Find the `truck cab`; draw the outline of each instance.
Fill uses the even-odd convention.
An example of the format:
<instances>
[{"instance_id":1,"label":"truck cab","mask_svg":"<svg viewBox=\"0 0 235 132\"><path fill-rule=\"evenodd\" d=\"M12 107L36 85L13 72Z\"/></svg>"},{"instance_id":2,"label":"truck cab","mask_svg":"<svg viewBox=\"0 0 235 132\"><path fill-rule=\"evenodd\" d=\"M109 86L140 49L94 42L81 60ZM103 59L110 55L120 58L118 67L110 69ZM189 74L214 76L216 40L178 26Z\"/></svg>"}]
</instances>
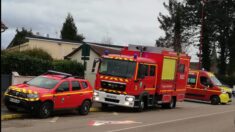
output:
<instances>
[{"instance_id":1,"label":"truck cab","mask_svg":"<svg viewBox=\"0 0 235 132\"><path fill-rule=\"evenodd\" d=\"M223 85L216 77L213 73L205 71L199 70L190 70L188 75L187 88L186 94L186 98L199 100L203 101L207 101L214 105L221 104L225 104L232 101L232 93L231 89Z\"/></svg>"}]
</instances>

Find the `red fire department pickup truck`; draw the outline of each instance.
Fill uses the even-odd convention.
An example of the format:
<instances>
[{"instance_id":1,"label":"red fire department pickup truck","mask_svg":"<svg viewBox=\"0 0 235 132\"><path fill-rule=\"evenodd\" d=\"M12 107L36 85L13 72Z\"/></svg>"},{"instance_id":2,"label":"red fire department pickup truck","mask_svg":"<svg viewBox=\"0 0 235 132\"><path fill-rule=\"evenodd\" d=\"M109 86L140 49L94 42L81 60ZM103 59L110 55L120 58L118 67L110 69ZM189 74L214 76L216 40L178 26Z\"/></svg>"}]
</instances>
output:
<instances>
[{"instance_id":1,"label":"red fire department pickup truck","mask_svg":"<svg viewBox=\"0 0 235 132\"><path fill-rule=\"evenodd\" d=\"M19 108L23 108L37 115L41 118L45 118L50 116L54 109L55 110L67 108L76 108L80 114L84 115L88 114L92 99L93 95L93 90L90 84L87 80L81 79L74 77L70 74L50 70L44 74L34 78L31 80L22 84L15 85L11 86L6 90L4 100L6 107L11 111L15 111Z\"/></svg>"},{"instance_id":2,"label":"red fire department pickup truck","mask_svg":"<svg viewBox=\"0 0 235 132\"><path fill-rule=\"evenodd\" d=\"M216 105L220 103L224 104L232 101L232 90L229 88L223 85L222 84L215 76L213 73L205 71L197 70L190 70L189 73L188 78L188 82L186 94L186 98L199 100L211 102L211 104Z\"/></svg>"},{"instance_id":3,"label":"red fire department pickup truck","mask_svg":"<svg viewBox=\"0 0 235 132\"><path fill-rule=\"evenodd\" d=\"M99 59L95 59L93 65L93 72L97 62L99 62L98 70L96 76L94 96L94 101L102 103L102 108L105 108L109 104L127 107L134 108L138 111L142 111L149 106L155 106L159 104L166 108L174 108L177 101L183 101L186 91L187 77L189 69L189 65L190 59L187 54L178 54L169 49L165 49L156 47L145 47L133 45L129 45L129 47L125 47L121 52L121 55L108 54L108 52Z\"/></svg>"}]
</instances>

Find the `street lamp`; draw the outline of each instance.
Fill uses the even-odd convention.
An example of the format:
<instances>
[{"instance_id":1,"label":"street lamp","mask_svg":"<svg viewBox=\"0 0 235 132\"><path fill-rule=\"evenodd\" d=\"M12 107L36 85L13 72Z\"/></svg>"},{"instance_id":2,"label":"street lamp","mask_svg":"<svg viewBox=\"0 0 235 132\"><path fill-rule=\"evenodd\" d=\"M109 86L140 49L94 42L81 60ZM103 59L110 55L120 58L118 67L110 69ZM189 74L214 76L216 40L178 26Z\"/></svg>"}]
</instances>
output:
<instances>
[{"instance_id":1,"label":"street lamp","mask_svg":"<svg viewBox=\"0 0 235 132\"><path fill-rule=\"evenodd\" d=\"M202 0L202 4L201 19L201 28L200 37L200 41L199 56L199 63L198 68L200 71L201 67L201 60L202 46L202 42L203 36L202 38L203 32L203 25L204 11L204 4L208 2L215 1L223 2L222 1L224 0Z\"/></svg>"}]
</instances>

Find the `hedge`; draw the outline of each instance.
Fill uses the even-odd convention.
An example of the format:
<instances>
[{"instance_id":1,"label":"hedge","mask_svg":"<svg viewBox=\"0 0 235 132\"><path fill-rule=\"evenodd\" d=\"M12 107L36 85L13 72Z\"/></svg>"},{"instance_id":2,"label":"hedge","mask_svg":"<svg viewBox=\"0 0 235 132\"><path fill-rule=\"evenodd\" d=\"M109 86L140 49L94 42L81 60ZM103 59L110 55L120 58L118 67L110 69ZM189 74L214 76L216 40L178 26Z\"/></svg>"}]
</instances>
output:
<instances>
[{"instance_id":1,"label":"hedge","mask_svg":"<svg viewBox=\"0 0 235 132\"><path fill-rule=\"evenodd\" d=\"M33 76L37 76L44 73L48 70L52 70L69 73L75 76L79 76L83 77L84 75L84 69L82 64L74 61L60 60L45 60L37 58L32 57L24 54L18 53L12 53L10 54L5 54L1 55L1 74L11 74L12 71L16 71L21 75Z\"/></svg>"},{"instance_id":2,"label":"hedge","mask_svg":"<svg viewBox=\"0 0 235 132\"><path fill-rule=\"evenodd\" d=\"M235 77L233 76L229 76L217 75L218 79L224 84L229 85L232 89L233 85L235 85Z\"/></svg>"}]
</instances>

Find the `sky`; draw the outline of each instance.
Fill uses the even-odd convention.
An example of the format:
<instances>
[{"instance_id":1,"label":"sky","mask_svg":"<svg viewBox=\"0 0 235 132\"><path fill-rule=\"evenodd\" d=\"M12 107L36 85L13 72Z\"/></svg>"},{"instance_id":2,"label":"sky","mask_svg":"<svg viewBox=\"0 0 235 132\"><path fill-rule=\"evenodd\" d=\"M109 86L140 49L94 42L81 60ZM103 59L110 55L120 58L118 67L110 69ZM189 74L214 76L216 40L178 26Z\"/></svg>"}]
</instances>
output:
<instances>
[{"instance_id":1,"label":"sky","mask_svg":"<svg viewBox=\"0 0 235 132\"><path fill-rule=\"evenodd\" d=\"M1 47L6 48L14 37L16 28L20 29L23 27L27 29L32 29L33 33L39 32L41 36L46 36L47 33L52 38L60 38L60 30L69 12L73 17L79 34L83 34L86 42L95 42L100 43L105 40L109 39L114 45L124 45L133 44L154 46L156 41L160 36L164 36L164 32L159 27L159 23L157 19L159 13L168 14L162 3L169 0L2 0L1 17L1 21L9 28L1 34ZM195 53L189 51L192 57L192 61L196 61L197 58L193 57Z\"/></svg>"}]
</instances>

